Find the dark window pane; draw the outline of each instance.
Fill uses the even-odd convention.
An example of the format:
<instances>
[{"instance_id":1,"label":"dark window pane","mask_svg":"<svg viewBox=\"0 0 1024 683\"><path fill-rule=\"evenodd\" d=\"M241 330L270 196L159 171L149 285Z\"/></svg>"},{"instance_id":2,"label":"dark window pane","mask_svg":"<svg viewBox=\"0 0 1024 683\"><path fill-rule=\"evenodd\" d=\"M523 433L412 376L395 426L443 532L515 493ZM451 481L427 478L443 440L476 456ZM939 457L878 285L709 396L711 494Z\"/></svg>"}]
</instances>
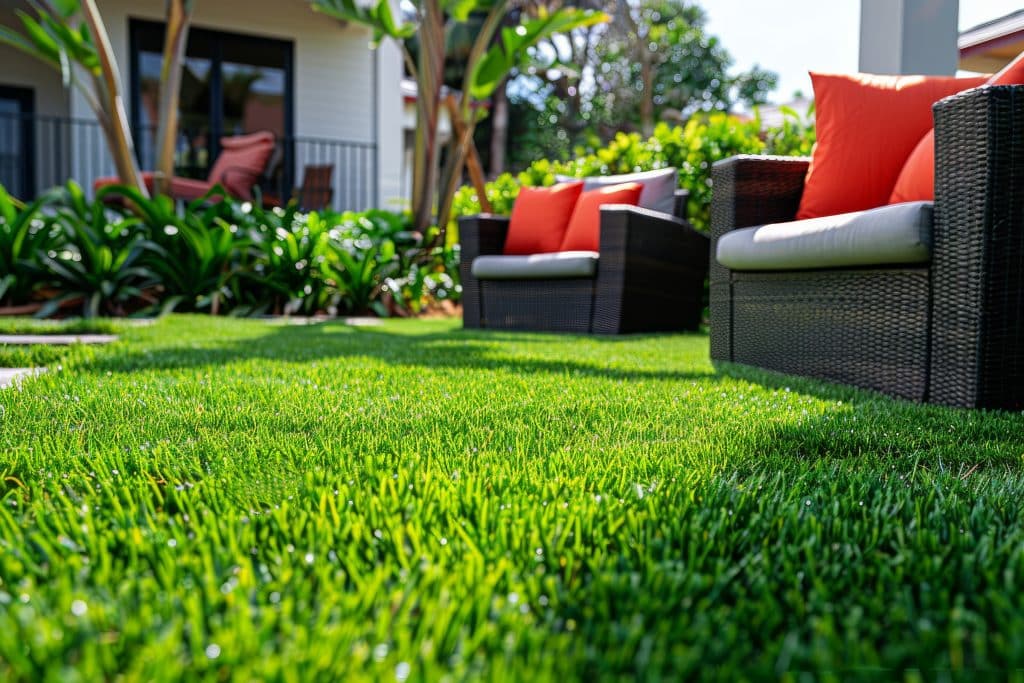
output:
<instances>
[{"instance_id":1,"label":"dark window pane","mask_svg":"<svg viewBox=\"0 0 1024 683\"><path fill-rule=\"evenodd\" d=\"M224 135L235 135L267 130L280 137L285 135L285 71L280 68L258 67L244 64L225 62L222 67L223 89Z\"/></svg>"}]
</instances>

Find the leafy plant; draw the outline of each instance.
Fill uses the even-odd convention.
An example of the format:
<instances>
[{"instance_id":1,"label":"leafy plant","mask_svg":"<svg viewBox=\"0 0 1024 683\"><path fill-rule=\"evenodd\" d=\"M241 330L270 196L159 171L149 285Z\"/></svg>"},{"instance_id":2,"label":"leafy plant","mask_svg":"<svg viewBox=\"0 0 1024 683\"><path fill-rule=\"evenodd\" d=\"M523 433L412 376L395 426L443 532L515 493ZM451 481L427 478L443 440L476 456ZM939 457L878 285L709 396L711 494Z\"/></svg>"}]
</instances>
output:
<instances>
[{"instance_id":1,"label":"leafy plant","mask_svg":"<svg viewBox=\"0 0 1024 683\"><path fill-rule=\"evenodd\" d=\"M508 0L417 0L409 5L414 11L414 20L408 23L394 16L390 0L310 0L314 9L334 18L371 27L376 43L386 37L396 41L404 52L406 68L418 85L416 139L414 150L412 202L413 227L425 235L433 222L435 205L438 213L439 237L447 224L453 195L458 186L467 157L475 162L477 157L471 152L473 131L483 111L478 104L491 94L526 51L541 40L576 28L606 21L608 17L603 13L571 7L542 12L533 18L525 14L517 26L501 28L510 7ZM443 172L439 173L440 152L437 131L442 109L447 36L457 25L465 24L473 12L486 13L466 60L462 100L456 105L453 100L446 103L456 136ZM417 58L413 58L404 41L417 35L419 46ZM470 170L481 192L484 181L478 164L472 163ZM494 41L501 29L501 41Z\"/></svg>"},{"instance_id":2,"label":"leafy plant","mask_svg":"<svg viewBox=\"0 0 1024 683\"><path fill-rule=\"evenodd\" d=\"M713 162L739 154L809 154L814 142L814 128L809 118L803 119L793 113L787 113L783 126L762 131L759 120L746 120L724 113L692 116L685 126L670 126L665 123L658 124L649 138L643 138L640 134L620 132L604 146L590 150L579 150L577 158L567 161L538 159L516 176L504 174L486 185L486 194L496 213L508 214L521 186L544 186L554 184L558 176L584 177L626 173L672 167L679 169L680 187L689 190L688 219L700 230L708 227L712 188L710 175ZM466 185L456 193L452 218L480 212L482 206L476 189Z\"/></svg>"},{"instance_id":3,"label":"leafy plant","mask_svg":"<svg viewBox=\"0 0 1024 683\"><path fill-rule=\"evenodd\" d=\"M123 89L115 56L95 0L56 0L51 3L31 3L36 15L20 10L14 11L21 25L22 33L0 25L0 41L42 61L61 73L65 87L76 86L94 112L104 134L121 182L135 186L143 195L147 192L136 160L134 145L123 102ZM75 71L80 68L90 77L88 81L79 80Z\"/></svg>"},{"instance_id":4,"label":"leafy plant","mask_svg":"<svg viewBox=\"0 0 1024 683\"><path fill-rule=\"evenodd\" d=\"M812 102L804 116L793 108L785 106L779 108L784 118L781 125L767 129L764 134L767 149L770 153L782 156L810 156L816 141L816 133L814 121L815 104Z\"/></svg>"},{"instance_id":5,"label":"leafy plant","mask_svg":"<svg viewBox=\"0 0 1024 683\"><path fill-rule=\"evenodd\" d=\"M319 270L324 242L327 238L328 224L314 212L307 214L299 212L296 204L292 203L288 207L266 210L253 203L226 202L225 207L230 211L231 225L236 225L246 238L248 246L239 275L236 296L239 302L246 305L245 311L256 312L291 313L297 312L314 313L327 303L327 294Z\"/></svg>"},{"instance_id":6,"label":"leafy plant","mask_svg":"<svg viewBox=\"0 0 1024 683\"><path fill-rule=\"evenodd\" d=\"M22 32L0 25L0 42L11 46L45 63L60 72L65 88L76 87L91 107L103 132L121 183L134 187L142 196L149 196L138 166L124 103L124 92L116 59L96 0L54 0L29 3L35 11L35 16L19 9L15 11ZM185 46L194 0L168 0L166 14L166 35L160 80L159 116L157 138L157 188L159 192L172 174L177 130L178 103ZM89 76L87 82L77 77L78 68Z\"/></svg>"},{"instance_id":7,"label":"leafy plant","mask_svg":"<svg viewBox=\"0 0 1024 683\"><path fill-rule=\"evenodd\" d=\"M46 193L27 206L20 206L0 185L0 303L9 305L26 304L42 283L40 277L40 255L51 253L65 242L67 233L42 210L57 199L60 194L52 191Z\"/></svg>"},{"instance_id":8,"label":"leafy plant","mask_svg":"<svg viewBox=\"0 0 1024 683\"><path fill-rule=\"evenodd\" d=\"M214 187L206 196L188 204L182 212L177 211L174 201L162 194L148 200L129 187L111 188L101 190L100 197L122 195L130 200L148 229L148 235L155 247L145 253L144 264L157 277L165 297L158 309L162 311L179 310L208 311L218 314L226 300L232 295L231 286L239 273L242 251L249 246L248 237L238 234L238 227L222 217L228 204L221 202L211 204L205 201L216 195L223 196L223 190Z\"/></svg>"},{"instance_id":9,"label":"leafy plant","mask_svg":"<svg viewBox=\"0 0 1024 683\"><path fill-rule=\"evenodd\" d=\"M66 301L82 299L82 316L124 315L129 312L126 306L130 301L145 298L144 289L157 283L156 274L141 264L147 252L159 251L159 247L147 238L140 219L107 210L101 199L88 202L77 183L69 182L65 188L64 204L57 211L55 219L67 230L68 244L59 253L40 256L51 280L61 293L47 302L37 314L42 317L52 314Z\"/></svg>"}]
</instances>

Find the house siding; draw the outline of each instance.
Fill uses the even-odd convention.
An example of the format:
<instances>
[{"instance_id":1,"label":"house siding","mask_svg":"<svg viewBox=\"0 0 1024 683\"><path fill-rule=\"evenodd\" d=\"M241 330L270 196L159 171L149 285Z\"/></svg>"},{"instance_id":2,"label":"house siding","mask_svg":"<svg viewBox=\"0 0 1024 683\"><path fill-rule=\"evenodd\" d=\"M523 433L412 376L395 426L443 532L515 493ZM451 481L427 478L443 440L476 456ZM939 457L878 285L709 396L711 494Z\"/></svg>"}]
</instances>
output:
<instances>
[{"instance_id":1,"label":"house siding","mask_svg":"<svg viewBox=\"0 0 1024 683\"><path fill-rule=\"evenodd\" d=\"M305 0L268 0L261 2L241 0L217 0L213 2L197 2L192 26L290 41L294 44L295 112L295 135L330 138L361 142L373 142L373 89L372 52L368 49L369 31L355 26L341 26L338 22L312 11ZM100 0L99 5L115 52L125 85L129 82L129 25L131 18L163 22L165 3L160 0Z\"/></svg>"},{"instance_id":2,"label":"house siding","mask_svg":"<svg viewBox=\"0 0 1024 683\"><path fill-rule=\"evenodd\" d=\"M60 74L54 69L40 61L9 46L0 45L0 62L3 66L0 76L0 85L29 88L33 89L35 113L46 116L68 116L68 97L62 83ZM13 7L0 1L0 26L21 26Z\"/></svg>"},{"instance_id":3,"label":"house siding","mask_svg":"<svg viewBox=\"0 0 1024 683\"><path fill-rule=\"evenodd\" d=\"M376 144L377 204L392 205L401 189L401 54L395 45L383 45L377 54L369 48L371 34L367 28L344 24L312 11L307 0L214 0L197 2L192 24L196 27L291 41L294 47L294 135L301 137ZM59 75L48 67L11 49L0 46L0 58L5 67L0 83L35 86L38 113L93 119L93 115L81 93L74 92L69 96L63 89ZM118 62L129 112L132 104L127 94L130 81L129 28L131 19L164 21L164 0L97 0ZM25 7L22 1L0 0L0 22L12 26L14 6ZM85 168L83 161L72 168L72 174L87 185L96 171ZM113 171L106 158L98 163L103 174Z\"/></svg>"}]
</instances>

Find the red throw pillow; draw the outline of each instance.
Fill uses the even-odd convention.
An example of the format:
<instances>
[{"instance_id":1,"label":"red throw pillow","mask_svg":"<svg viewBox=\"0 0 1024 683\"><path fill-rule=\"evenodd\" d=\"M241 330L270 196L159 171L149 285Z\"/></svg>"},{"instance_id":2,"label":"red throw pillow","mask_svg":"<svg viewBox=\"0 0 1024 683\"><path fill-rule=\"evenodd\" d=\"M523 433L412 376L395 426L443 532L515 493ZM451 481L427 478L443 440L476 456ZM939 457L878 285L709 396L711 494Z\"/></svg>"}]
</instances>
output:
<instances>
[{"instance_id":1,"label":"red throw pillow","mask_svg":"<svg viewBox=\"0 0 1024 683\"><path fill-rule=\"evenodd\" d=\"M600 207L604 205L621 204L638 205L644 185L634 182L591 190L583 193L578 199L559 251L598 251L600 238Z\"/></svg>"},{"instance_id":2,"label":"red throw pillow","mask_svg":"<svg viewBox=\"0 0 1024 683\"><path fill-rule=\"evenodd\" d=\"M557 252L583 187L582 180L545 187L522 187L514 203L503 253L507 255L524 255Z\"/></svg>"},{"instance_id":3,"label":"red throw pillow","mask_svg":"<svg viewBox=\"0 0 1024 683\"><path fill-rule=\"evenodd\" d=\"M914 201L931 201L934 199L935 141L933 127L921 139L905 163L899 176L888 203L896 203ZM984 84L999 85L1024 84L1024 52L1002 70L988 79Z\"/></svg>"},{"instance_id":4,"label":"red throw pillow","mask_svg":"<svg viewBox=\"0 0 1024 683\"><path fill-rule=\"evenodd\" d=\"M959 79L953 77L883 76L865 74L841 75L811 73L815 93L817 140L797 215L798 219L826 216L873 208L886 204L906 159L932 124L931 105L939 99L982 83L986 78Z\"/></svg>"}]
</instances>

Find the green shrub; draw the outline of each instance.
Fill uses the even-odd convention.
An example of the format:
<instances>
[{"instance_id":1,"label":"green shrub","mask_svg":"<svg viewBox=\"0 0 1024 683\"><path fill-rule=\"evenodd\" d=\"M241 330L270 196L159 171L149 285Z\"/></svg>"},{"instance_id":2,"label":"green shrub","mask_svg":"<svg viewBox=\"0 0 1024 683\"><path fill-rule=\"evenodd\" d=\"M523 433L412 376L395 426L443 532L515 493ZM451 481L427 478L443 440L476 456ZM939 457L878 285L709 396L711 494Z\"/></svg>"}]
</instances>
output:
<instances>
[{"instance_id":1,"label":"green shrub","mask_svg":"<svg viewBox=\"0 0 1024 683\"><path fill-rule=\"evenodd\" d=\"M690 191L688 217L695 227L704 230L708 228L711 193L711 167L714 162L738 154L808 155L814 142L814 125L791 109L783 109L785 119L782 126L762 131L759 120L745 120L723 113L692 117L684 127L658 124L652 137L645 140L637 133L619 133L604 147L591 150L579 150L578 158L565 162L542 159L535 162L517 176L506 173L487 185L487 195L496 214L508 214L521 186L547 186L555 183L557 175L584 177L618 174L672 167L679 169L680 187ZM480 211L479 199L471 186L460 188L455 198L453 216L471 215Z\"/></svg>"},{"instance_id":2,"label":"green shrub","mask_svg":"<svg viewBox=\"0 0 1024 683\"><path fill-rule=\"evenodd\" d=\"M65 188L61 203L56 213L56 220L64 226L67 242L55 252L40 255L50 283L60 294L49 299L39 312L41 318L58 311L62 303L81 300L83 316L92 318L102 314L116 316L128 314L132 301L148 301L149 297L145 290L156 285L159 278L143 262L145 254L157 251L158 247L149 240L149 227L138 218L109 210L101 197L94 201L87 200L78 184L70 181Z\"/></svg>"},{"instance_id":3,"label":"green shrub","mask_svg":"<svg viewBox=\"0 0 1024 683\"><path fill-rule=\"evenodd\" d=\"M79 187L71 182L64 188L54 189L29 206L19 206L0 188L0 299L4 305L41 304L40 316L51 315L71 302L80 303L85 316L145 314L175 310L247 315L264 313L373 312L384 315L399 311L418 312L438 298L457 299L461 290L457 281L457 246L428 249L432 236L411 232L409 215L377 210L362 212L300 212L295 205L267 210L253 203L224 199L222 188L182 207L166 197L145 198L132 188L113 186L100 191L95 200L87 200Z\"/></svg>"},{"instance_id":4,"label":"green shrub","mask_svg":"<svg viewBox=\"0 0 1024 683\"><path fill-rule=\"evenodd\" d=\"M52 191L44 194L27 207L20 204L0 186L0 305L15 305L27 302L44 283L42 276L41 255L56 253L55 249L67 241L63 226L43 210L58 200L59 193Z\"/></svg>"}]
</instances>

